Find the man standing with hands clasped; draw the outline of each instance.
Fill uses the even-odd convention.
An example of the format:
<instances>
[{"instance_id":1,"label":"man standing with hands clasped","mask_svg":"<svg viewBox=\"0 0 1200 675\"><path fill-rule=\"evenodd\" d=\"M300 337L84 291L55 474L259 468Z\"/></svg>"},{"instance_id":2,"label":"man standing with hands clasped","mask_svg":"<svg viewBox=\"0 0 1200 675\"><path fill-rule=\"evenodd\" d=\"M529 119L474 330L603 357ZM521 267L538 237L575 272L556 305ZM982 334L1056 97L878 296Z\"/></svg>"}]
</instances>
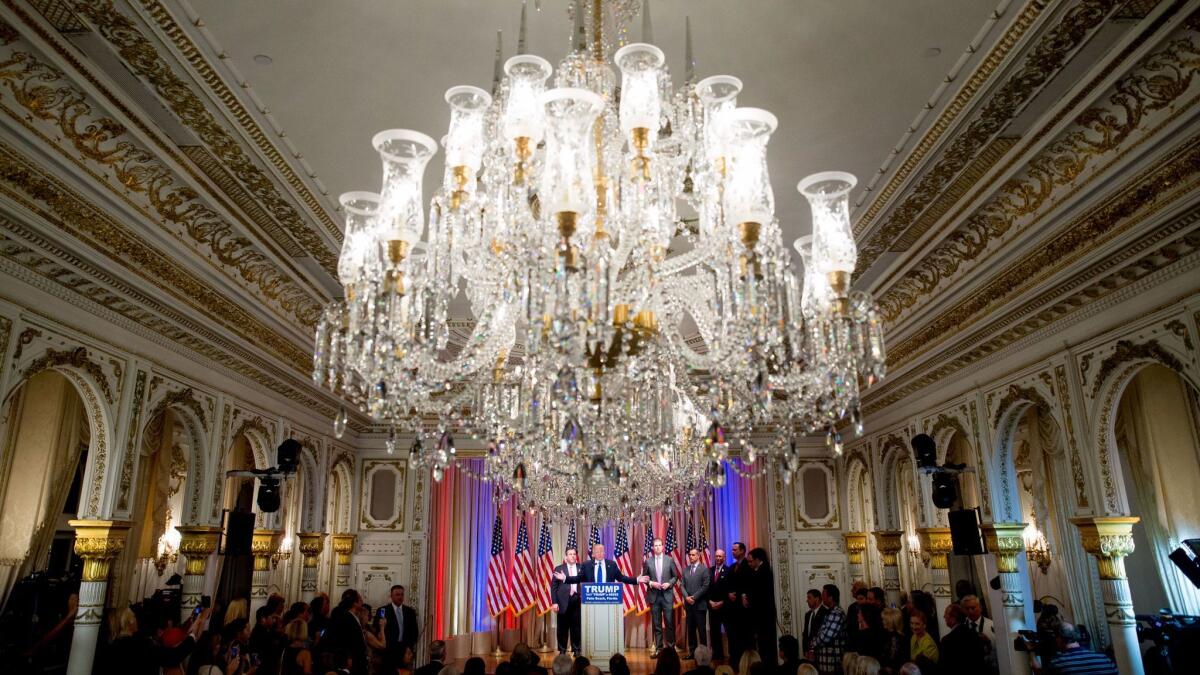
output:
<instances>
[{"instance_id":1,"label":"man standing with hands clasped","mask_svg":"<svg viewBox=\"0 0 1200 675\"><path fill-rule=\"evenodd\" d=\"M652 544L652 555L643 562L643 578L649 578L649 587L646 593L646 600L650 607L655 647L650 656L655 659L664 646L664 623L668 648L674 649L675 635L673 593L673 587L679 581L680 573L672 557L664 554L664 544L661 538L654 538Z\"/></svg>"},{"instance_id":2,"label":"man standing with hands clasped","mask_svg":"<svg viewBox=\"0 0 1200 675\"><path fill-rule=\"evenodd\" d=\"M689 651L687 658L692 659L698 645L708 646L708 598L711 582L711 574L708 568L700 563L699 549L693 548L688 551L688 563L683 572L682 578L683 582L688 647Z\"/></svg>"}]
</instances>

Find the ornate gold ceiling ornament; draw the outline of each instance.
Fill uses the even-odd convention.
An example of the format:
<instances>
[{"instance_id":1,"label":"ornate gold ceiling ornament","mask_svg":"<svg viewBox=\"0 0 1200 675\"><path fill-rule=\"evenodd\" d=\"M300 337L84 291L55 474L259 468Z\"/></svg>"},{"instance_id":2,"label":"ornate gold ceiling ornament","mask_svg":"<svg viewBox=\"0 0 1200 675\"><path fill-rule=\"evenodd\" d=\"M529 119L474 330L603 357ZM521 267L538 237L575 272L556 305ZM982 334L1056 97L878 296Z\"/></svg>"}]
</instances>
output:
<instances>
[{"instance_id":1,"label":"ornate gold ceiling ornament","mask_svg":"<svg viewBox=\"0 0 1200 675\"><path fill-rule=\"evenodd\" d=\"M1108 165L1156 134L1158 130L1194 105L1196 96L1179 105L1176 101L1190 92L1194 76L1200 69L1200 48L1194 33L1170 40L1165 48L1146 57L1133 71L1119 80L1108 99L1110 106L1093 106L1076 117L1074 124L1029 162L1021 174L1007 181L998 193L968 218L882 295L879 303L886 321L893 322L920 299L935 292L939 285L957 276L966 263L975 261L995 247L995 241L1015 230L1026 230L1046 215L1020 221L1057 202L1051 199L1056 189L1069 185L1074 194L1104 172L1092 162L1112 154ZM1152 129L1145 128L1147 114L1165 109L1173 110ZM1137 131L1141 136L1126 147L1125 143ZM1087 170L1087 179L1079 180Z\"/></svg>"},{"instance_id":2,"label":"ornate gold ceiling ornament","mask_svg":"<svg viewBox=\"0 0 1200 675\"><path fill-rule=\"evenodd\" d=\"M1083 0L1065 12L1059 22L1042 36L1038 42L1024 57L1023 66L1001 85L982 108L979 114L950 144L931 169L921 177L909 196L889 214L888 220L861 245L856 273L860 274L868 269L970 163L986 145L1006 127L1060 70L1074 53L1104 22L1106 18L1122 4L1121 0Z\"/></svg>"},{"instance_id":3,"label":"ornate gold ceiling ornament","mask_svg":"<svg viewBox=\"0 0 1200 675\"><path fill-rule=\"evenodd\" d=\"M887 185L878 191L865 212L854 222L855 235L861 235L869 230L875 219L910 175L921 163L959 116L968 109L968 104L985 86L1013 48L1019 43L1047 6L1046 0L1028 0L1006 31L999 39L932 124L921 139L893 174Z\"/></svg>"},{"instance_id":4,"label":"ornate gold ceiling ornament","mask_svg":"<svg viewBox=\"0 0 1200 675\"><path fill-rule=\"evenodd\" d=\"M114 398L110 383L101 366L89 357L88 350L82 346L74 349L60 350L47 349L44 355L31 362L24 370L20 378L21 381L27 381L34 376L43 371L57 368L63 366L70 366L86 372L97 383L109 404L114 403Z\"/></svg>"},{"instance_id":5,"label":"ornate gold ceiling ornament","mask_svg":"<svg viewBox=\"0 0 1200 675\"><path fill-rule=\"evenodd\" d=\"M1151 339L1141 343L1136 343L1129 340L1118 340L1113 353L1104 359L1093 382L1091 397L1094 401L1107 380L1121 365L1135 361L1148 360L1156 362L1181 375L1185 372L1184 365L1172 354L1160 345L1157 340Z\"/></svg>"},{"instance_id":6,"label":"ornate gold ceiling ornament","mask_svg":"<svg viewBox=\"0 0 1200 675\"><path fill-rule=\"evenodd\" d=\"M1067 387L1066 367L1062 365L1057 365L1054 370L1055 379L1060 408L1064 411L1063 418L1069 454L1071 473L1076 495L1076 505L1081 510L1090 509L1090 501L1088 497L1082 465L1080 460L1074 425L1074 415L1071 409L1069 393Z\"/></svg>"},{"instance_id":7,"label":"ornate gold ceiling ornament","mask_svg":"<svg viewBox=\"0 0 1200 675\"><path fill-rule=\"evenodd\" d=\"M113 119L96 115L84 94L70 85L60 70L38 60L31 53L16 51L0 61L0 91L7 89L23 113L18 113L2 103L13 119L54 146L59 145L25 119L25 115L54 124L62 139L69 142L82 159L110 172L98 172L72 155L71 159L92 174L99 183L116 189L109 181L116 181L123 192L144 195L152 212L146 214L148 219L169 222L182 227L188 238L205 248L218 263L237 271L231 275L237 281L250 284L270 305L275 304L292 316L299 326L311 329L321 311L320 296L300 286L247 239L238 235L222 216L201 202L193 189L177 182L170 169L147 150L137 145L124 126ZM145 213L145 206L123 197L129 203Z\"/></svg>"},{"instance_id":8,"label":"ornate gold ceiling ornament","mask_svg":"<svg viewBox=\"0 0 1200 675\"><path fill-rule=\"evenodd\" d=\"M152 88L182 123L194 132L207 147L267 209L298 243L332 276L336 278L337 255L280 194L270 179L256 166L235 137L222 126L186 82L177 75L148 38L139 31L135 23L118 11L110 0L80 0L73 3L77 15L112 45L118 55L131 71ZM169 14L159 3L143 1L144 6L192 66L197 68L205 83L234 116L302 197L314 216L321 221L327 233L337 242L342 242L341 230L257 125L253 125L249 114L215 72L204 61L197 49L170 18Z\"/></svg>"}]
</instances>

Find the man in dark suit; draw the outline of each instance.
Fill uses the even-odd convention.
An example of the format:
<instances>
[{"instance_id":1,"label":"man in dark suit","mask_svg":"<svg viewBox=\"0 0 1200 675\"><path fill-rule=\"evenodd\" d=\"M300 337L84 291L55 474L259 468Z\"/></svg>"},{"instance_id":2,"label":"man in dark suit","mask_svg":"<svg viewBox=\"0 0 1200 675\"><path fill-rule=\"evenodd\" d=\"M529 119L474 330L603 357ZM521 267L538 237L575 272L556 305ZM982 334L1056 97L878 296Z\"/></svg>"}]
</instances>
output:
<instances>
[{"instance_id":1,"label":"man in dark suit","mask_svg":"<svg viewBox=\"0 0 1200 675\"><path fill-rule=\"evenodd\" d=\"M557 641L559 654L566 654L569 639L572 652L577 655L580 651L581 635L581 603L578 584L565 582L566 577L576 577L580 570L576 548L567 548L564 563L555 568L551 584L552 610L557 614Z\"/></svg>"},{"instance_id":2,"label":"man in dark suit","mask_svg":"<svg viewBox=\"0 0 1200 675\"><path fill-rule=\"evenodd\" d=\"M407 665L406 652L411 649L414 655L419 632L415 610L404 605L405 591L403 585L393 585L390 590L390 601L382 607L376 615L386 620L384 631L387 646L384 658L386 668L399 668Z\"/></svg>"},{"instance_id":3,"label":"man in dark suit","mask_svg":"<svg viewBox=\"0 0 1200 675\"><path fill-rule=\"evenodd\" d=\"M939 649L938 668L947 673L969 673L984 672L984 646L980 637L965 624L966 613L958 603L947 605L944 611L944 619L949 631L942 637Z\"/></svg>"},{"instance_id":4,"label":"man in dark suit","mask_svg":"<svg viewBox=\"0 0 1200 675\"><path fill-rule=\"evenodd\" d=\"M714 670L711 665L712 657L709 647L700 644L694 651L693 657L695 660L696 668L685 672L684 675L714 675ZM792 675L796 675L793 671Z\"/></svg>"},{"instance_id":5,"label":"man in dark suit","mask_svg":"<svg viewBox=\"0 0 1200 675\"><path fill-rule=\"evenodd\" d=\"M825 609L821 602L821 591L814 588L807 591L806 601L809 608L804 615L802 633L802 653L808 653L811 649L811 640L819 632L822 620L825 614Z\"/></svg>"},{"instance_id":6,"label":"man in dark suit","mask_svg":"<svg viewBox=\"0 0 1200 675\"><path fill-rule=\"evenodd\" d=\"M734 542L731 551L734 561L727 590L725 607L726 613L725 622L729 645L730 664L738 664L744 650L754 648L750 643L754 636L749 626L743 602L751 585L751 576L753 572L746 558L747 549L743 542Z\"/></svg>"},{"instance_id":7,"label":"man in dark suit","mask_svg":"<svg viewBox=\"0 0 1200 675\"><path fill-rule=\"evenodd\" d=\"M655 647L650 656L655 659L664 646L664 622L666 637L666 648L675 649L674 600L674 585L679 582L680 573L672 557L664 553L664 542L656 537L653 541L653 550L651 555L645 559L643 566L643 577L649 578L649 587L646 593L646 600L651 610L651 620L655 643Z\"/></svg>"},{"instance_id":8,"label":"man in dark suit","mask_svg":"<svg viewBox=\"0 0 1200 675\"><path fill-rule=\"evenodd\" d=\"M369 665L367 647L363 632L363 627L354 612L364 604L360 595L355 589L347 589L343 593L339 604L332 613L329 631L326 637L330 651L350 660L350 671L352 675L366 675Z\"/></svg>"},{"instance_id":9,"label":"man in dark suit","mask_svg":"<svg viewBox=\"0 0 1200 675\"><path fill-rule=\"evenodd\" d=\"M725 654L721 626L725 621L728 590L730 586L730 576L731 568L725 564L726 558L724 550L717 548L714 553L714 564L710 569L711 580L709 594L710 645L714 659L723 659Z\"/></svg>"},{"instance_id":10,"label":"man in dark suit","mask_svg":"<svg viewBox=\"0 0 1200 675\"><path fill-rule=\"evenodd\" d=\"M438 639L430 643L430 661L426 664L413 671L413 675L437 675L444 666L446 655L446 642Z\"/></svg>"},{"instance_id":11,"label":"man in dark suit","mask_svg":"<svg viewBox=\"0 0 1200 675\"><path fill-rule=\"evenodd\" d=\"M592 559L582 564L577 575L566 575L560 580L571 584L584 583L606 583L619 582L627 584L640 584L644 579L623 575L614 560L605 558L605 548L603 544L595 543L592 547Z\"/></svg>"},{"instance_id":12,"label":"man in dark suit","mask_svg":"<svg viewBox=\"0 0 1200 675\"><path fill-rule=\"evenodd\" d=\"M685 606L686 628L689 652L687 658L693 658L698 645L708 645L707 631L708 598L711 582L711 574L708 568L700 563L699 549L694 548L688 551L688 561L682 573L682 578Z\"/></svg>"}]
</instances>

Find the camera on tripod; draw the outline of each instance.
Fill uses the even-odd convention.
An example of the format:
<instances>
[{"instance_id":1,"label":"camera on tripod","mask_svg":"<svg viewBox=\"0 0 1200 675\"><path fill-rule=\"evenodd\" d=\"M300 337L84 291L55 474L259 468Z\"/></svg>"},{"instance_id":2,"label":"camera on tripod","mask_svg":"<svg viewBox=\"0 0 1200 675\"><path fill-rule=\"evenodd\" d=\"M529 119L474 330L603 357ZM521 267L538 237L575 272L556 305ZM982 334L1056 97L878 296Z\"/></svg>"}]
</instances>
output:
<instances>
[{"instance_id":1,"label":"camera on tripod","mask_svg":"<svg viewBox=\"0 0 1200 675\"><path fill-rule=\"evenodd\" d=\"M260 511L264 513L272 513L278 511L281 505L280 485L281 481L295 474L297 470L301 448L301 444L294 439L289 438L283 441L277 448L277 466L266 469L239 470L227 471L227 477L252 477L258 479L259 485L256 502Z\"/></svg>"}]
</instances>

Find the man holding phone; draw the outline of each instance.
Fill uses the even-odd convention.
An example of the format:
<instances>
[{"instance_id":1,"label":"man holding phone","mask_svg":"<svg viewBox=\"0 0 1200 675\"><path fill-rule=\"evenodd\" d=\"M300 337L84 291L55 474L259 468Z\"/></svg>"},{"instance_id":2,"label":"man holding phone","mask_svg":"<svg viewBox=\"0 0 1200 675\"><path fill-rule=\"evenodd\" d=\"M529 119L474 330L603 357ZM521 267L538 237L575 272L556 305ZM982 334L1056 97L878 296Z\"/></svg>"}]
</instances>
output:
<instances>
[{"instance_id":1,"label":"man holding phone","mask_svg":"<svg viewBox=\"0 0 1200 675\"><path fill-rule=\"evenodd\" d=\"M385 619L384 635L387 646L384 657L385 668L396 668L405 667L405 650L412 649L414 654L419 632L415 610L404 605L405 591L403 585L393 585L390 590L389 603L380 608L376 616L376 624L381 619Z\"/></svg>"}]
</instances>

